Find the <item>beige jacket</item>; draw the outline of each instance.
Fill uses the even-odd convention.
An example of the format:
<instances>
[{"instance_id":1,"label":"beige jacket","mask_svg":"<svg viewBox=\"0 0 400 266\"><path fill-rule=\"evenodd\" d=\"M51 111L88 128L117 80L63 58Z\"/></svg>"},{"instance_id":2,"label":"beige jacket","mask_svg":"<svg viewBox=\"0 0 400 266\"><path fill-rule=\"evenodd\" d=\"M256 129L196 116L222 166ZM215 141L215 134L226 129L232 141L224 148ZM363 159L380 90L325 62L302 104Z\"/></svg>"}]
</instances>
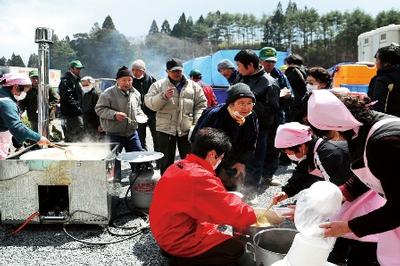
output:
<instances>
[{"instance_id":1,"label":"beige jacket","mask_svg":"<svg viewBox=\"0 0 400 266\"><path fill-rule=\"evenodd\" d=\"M201 87L197 83L187 79L179 94L178 91L168 78L164 78L152 84L148 92L145 96L144 100L147 107L156 112L156 130L174 136L183 136L188 134L191 126L194 126L201 115L203 110L207 107L207 100ZM165 92L169 86L174 87L174 93L172 99L166 99Z\"/></svg>"},{"instance_id":2,"label":"beige jacket","mask_svg":"<svg viewBox=\"0 0 400 266\"><path fill-rule=\"evenodd\" d=\"M137 90L133 88L129 91L129 95L123 93L116 85L107 89L101 94L97 103L95 107L95 110L100 119L100 124L103 130L107 133L123 136L131 136L135 132L137 127L136 115L144 115L143 111L142 111L140 106L141 102L140 98L140 94ZM116 112L124 112L128 118L120 122L115 119Z\"/></svg>"}]
</instances>

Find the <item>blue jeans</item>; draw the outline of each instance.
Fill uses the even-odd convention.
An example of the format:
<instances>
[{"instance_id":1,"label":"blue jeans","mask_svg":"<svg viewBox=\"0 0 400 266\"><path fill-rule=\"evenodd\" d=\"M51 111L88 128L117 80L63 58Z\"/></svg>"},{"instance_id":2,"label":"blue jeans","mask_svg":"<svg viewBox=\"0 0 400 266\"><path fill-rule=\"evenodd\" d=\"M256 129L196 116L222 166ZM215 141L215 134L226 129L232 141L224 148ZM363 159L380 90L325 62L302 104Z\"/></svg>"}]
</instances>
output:
<instances>
[{"instance_id":1,"label":"blue jeans","mask_svg":"<svg viewBox=\"0 0 400 266\"><path fill-rule=\"evenodd\" d=\"M110 142L118 143L119 145L118 150L117 148L117 153L120 153L124 147L126 152L139 151L143 151L137 131L130 136L122 136L109 133L106 134L107 138ZM115 165L115 177L116 181L121 179L121 162L118 160L116 160ZM134 170L134 165L136 164L130 163L132 171Z\"/></svg>"},{"instance_id":2,"label":"blue jeans","mask_svg":"<svg viewBox=\"0 0 400 266\"><path fill-rule=\"evenodd\" d=\"M255 157L248 161L248 162L246 166L246 172L247 172L245 181L246 185L257 187L261 179L263 172L266 154L268 132L264 130L265 131L260 131L258 135L254 156Z\"/></svg>"}]
</instances>

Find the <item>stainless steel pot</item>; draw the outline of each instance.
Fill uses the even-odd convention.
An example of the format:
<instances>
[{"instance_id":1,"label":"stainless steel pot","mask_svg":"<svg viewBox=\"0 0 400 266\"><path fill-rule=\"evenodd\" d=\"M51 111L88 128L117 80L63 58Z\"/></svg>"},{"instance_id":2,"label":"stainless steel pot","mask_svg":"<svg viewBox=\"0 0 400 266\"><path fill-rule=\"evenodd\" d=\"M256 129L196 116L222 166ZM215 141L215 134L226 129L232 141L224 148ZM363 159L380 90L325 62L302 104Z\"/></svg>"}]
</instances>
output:
<instances>
[{"instance_id":1,"label":"stainless steel pot","mask_svg":"<svg viewBox=\"0 0 400 266\"><path fill-rule=\"evenodd\" d=\"M271 265L276 262L283 259L288 252L292 244L294 238L298 231L294 229L286 228L271 228L260 231L253 238L253 244L247 241L245 248L247 253L251 254L253 256L253 260L256 262L256 266L267 266Z\"/></svg>"},{"instance_id":2,"label":"stainless steel pot","mask_svg":"<svg viewBox=\"0 0 400 266\"><path fill-rule=\"evenodd\" d=\"M234 228L234 233L236 233L240 235L245 235L249 237L250 242L257 233L266 229L275 228L280 226L280 225L284 220L284 218L278 215L275 211L271 210L267 210L266 208L261 208L257 207L253 209L255 210L256 216L258 216L262 214L266 216L268 220L271 224L267 226L258 226L255 224L248 227L239 229L240 228Z\"/></svg>"}]
</instances>

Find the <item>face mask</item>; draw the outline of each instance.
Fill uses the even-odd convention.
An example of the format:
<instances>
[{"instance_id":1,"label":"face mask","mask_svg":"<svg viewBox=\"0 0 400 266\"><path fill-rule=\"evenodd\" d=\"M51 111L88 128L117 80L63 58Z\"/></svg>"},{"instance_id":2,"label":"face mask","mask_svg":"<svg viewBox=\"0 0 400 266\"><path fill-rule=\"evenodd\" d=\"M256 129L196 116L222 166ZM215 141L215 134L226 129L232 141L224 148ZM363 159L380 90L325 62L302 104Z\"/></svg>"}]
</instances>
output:
<instances>
[{"instance_id":1,"label":"face mask","mask_svg":"<svg viewBox=\"0 0 400 266\"><path fill-rule=\"evenodd\" d=\"M134 75L134 79L138 79L138 80L143 78L144 76L144 74L143 74L139 77L135 77Z\"/></svg>"},{"instance_id":2,"label":"face mask","mask_svg":"<svg viewBox=\"0 0 400 266\"><path fill-rule=\"evenodd\" d=\"M298 161L298 162L303 160L306 159L307 155L302 156L304 157L299 158L294 154L288 155L290 154L287 154L288 158L293 161Z\"/></svg>"},{"instance_id":3,"label":"face mask","mask_svg":"<svg viewBox=\"0 0 400 266\"><path fill-rule=\"evenodd\" d=\"M24 91L23 90L19 96L18 95L14 95L14 97L17 101L21 101L22 100L26 97L27 93Z\"/></svg>"},{"instance_id":4,"label":"face mask","mask_svg":"<svg viewBox=\"0 0 400 266\"><path fill-rule=\"evenodd\" d=\"M89 86L82 86L82 89L84 93L86 93L90 91L91 89L91 87Z\"/></svg>"},{"instance_id":5,"label":"face mask","mask_svg":"<svg viewBox=\"0 0 400 266\"><path fill-rule=\"evenodd\" d=\"M223 158L220 158L213 167L213 170L216 170L220 163L221 163L222 159Z\"/></svg>"},{"instance_id":6,"label":"face mask","mask_svg":"<svg viewBox=\"0 0 400 266\"><path fill-rule=\"evenodd\" d=\"M310 92L314 90L317 90L318 89L318 85L314 84L315 85L307 84L306 85L307 91Z\"/></svg>"}]
</instances>

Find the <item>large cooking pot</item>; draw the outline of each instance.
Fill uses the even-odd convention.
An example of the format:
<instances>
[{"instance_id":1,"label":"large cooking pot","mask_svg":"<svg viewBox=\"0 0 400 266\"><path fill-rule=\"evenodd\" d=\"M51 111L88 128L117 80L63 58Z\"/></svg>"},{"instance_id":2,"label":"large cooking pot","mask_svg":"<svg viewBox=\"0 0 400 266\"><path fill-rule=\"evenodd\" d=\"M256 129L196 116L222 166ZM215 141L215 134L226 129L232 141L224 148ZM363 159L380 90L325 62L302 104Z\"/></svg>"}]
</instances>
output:
<instances>
[{"instance_id":1,"label":"large cooking pot","mask_svg":"<svg viewBox=\"0 0 400 266\"><path fill-rule=\"evenodd\" d=\"M253 256L253 260L256 262L256 266L269 266L278 261L282 260L288 252L292 244L294 238L298 231L294 229L286 228L270 228L261 231L256 234L253 238L253 243L247 242L245 248L247 253L251 254Z\"/></svg>"},{"instance_id":2,"label":"large cooking pot","mask_svg":"<svg viewBox=\"0 0 400 266\"><path fill-rule=\"evenodd\" d=\"M256 207L254 208L253 208L256 215L257 216L264 214L270 223L269 225L260 225L254 224L248 227L244 228L234 228L234 232L235 234L244 235L248 237L250 242L257 233L266 229L274 228L279 227L282 222L283 222L285 218L278 214L273 210L267 210L266 208Z\"/></svg>"}]
</instances>

